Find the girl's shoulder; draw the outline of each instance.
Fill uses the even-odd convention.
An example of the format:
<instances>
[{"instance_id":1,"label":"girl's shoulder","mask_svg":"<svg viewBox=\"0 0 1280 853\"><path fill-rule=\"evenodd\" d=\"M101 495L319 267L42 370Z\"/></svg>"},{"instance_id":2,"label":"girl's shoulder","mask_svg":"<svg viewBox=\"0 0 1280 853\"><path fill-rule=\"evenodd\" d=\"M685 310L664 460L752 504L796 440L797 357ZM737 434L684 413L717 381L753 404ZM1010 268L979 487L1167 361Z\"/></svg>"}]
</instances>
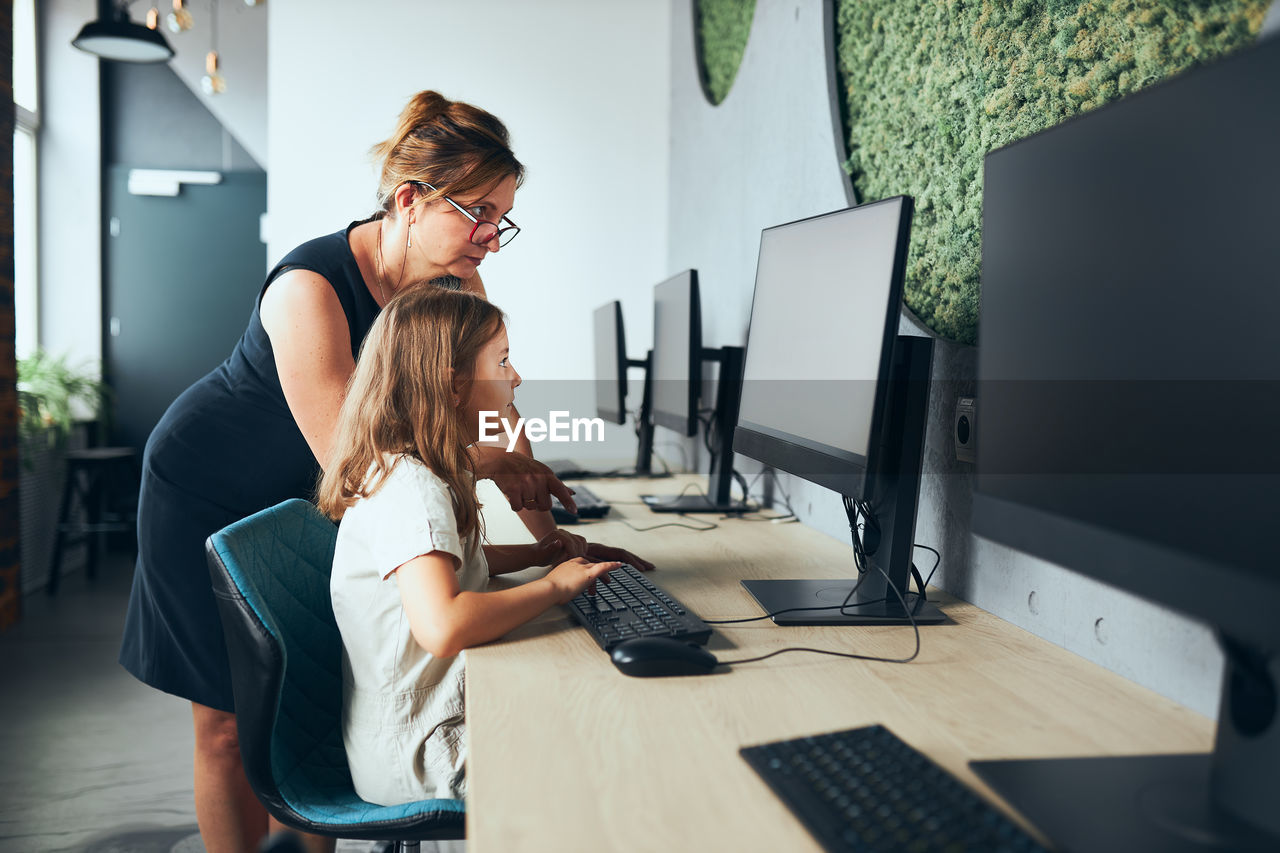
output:
<instances>
[{"instance_id":1,"label":"girl's shoulder","mask_svg":"<svg viewBox=\"0 0 1280 853\"><path fill-rule=\"evenodd\" d=\"M383 459L383 469L387 472L382 488L390 486L400 489L409 488L434 492L439 491L447 494L450 490L448 484L441 478L421 459L407 454L386 454Z\"/></svg>"},{"instance_id":2,"label":"girl's shoulder","mask_svg":"<svg viewBox=\"0 0 1280 853\"><path fill-rule=\"evenodd\" d=\"M450 524L453 517L452 497L448 485L420 460L411 456L387 454L383 460L382 475L379 480L375 467L371 467L366 479L366 487L372 487L372 491L364 497L357 499L344 517L344 524L348 518L358 517L364 519L400 519L421 518L430 519L435 526Z\"/></svg>"}]
</instances>

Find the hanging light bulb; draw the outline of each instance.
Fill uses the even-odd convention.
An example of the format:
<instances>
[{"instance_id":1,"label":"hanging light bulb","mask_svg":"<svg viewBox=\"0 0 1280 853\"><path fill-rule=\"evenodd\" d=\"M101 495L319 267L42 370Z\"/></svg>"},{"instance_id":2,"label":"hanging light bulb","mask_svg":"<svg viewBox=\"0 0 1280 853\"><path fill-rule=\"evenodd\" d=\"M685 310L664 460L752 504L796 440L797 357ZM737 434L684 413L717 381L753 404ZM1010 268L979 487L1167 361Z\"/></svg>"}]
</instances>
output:
<instances>
[{"instance_id":1,"label":"hanging light bulb","mask_svg":"<svg viewBox=\"0 0 1280 853\"><path fill-rule=\"evenodd\" d=\"M217 0L210 0L210 49L206 56L206 74L201 81L202 88L206 95L213 96L226 92L226 85L225 78L221 75L219 57L217 50L218 42L218 9Z\"/></svg>"},{"instance_id":2,"label":"hanging light bulb","mask_svg":"<svg viewBox=\"0 0 1280 853\"><path fill-rule=\"evenodd\" d=\"M221 94L226 91L226 82L219 70L219 58L216 50L210 50L206 57L206 73L201 82L203 91L210 96Z\"/></svg>"},{"instance_id":3,"label":"hanging light bulb","mask_svg":"<svg viewBox=\"0 0 1280 853\"><path fill-rule=\"evenodd\" d=\"M157 7L154 6L148 10L146 18L146 27L149 29L154 31L158 29L159 23L159 11Z\"/></svg>"},{"instance_id":4,"label":"hanging light bulb","mask_svg":"<svg viewBox=\"0 0 1280 853\"><path fill-rule=\"evenodd\" d=\"M186 9L185 0L173 0L173 10L167 17L167 25L172 32L177 33L190 30L193 24L193 20L190 12Z\"/></svg>"}]
</instances>

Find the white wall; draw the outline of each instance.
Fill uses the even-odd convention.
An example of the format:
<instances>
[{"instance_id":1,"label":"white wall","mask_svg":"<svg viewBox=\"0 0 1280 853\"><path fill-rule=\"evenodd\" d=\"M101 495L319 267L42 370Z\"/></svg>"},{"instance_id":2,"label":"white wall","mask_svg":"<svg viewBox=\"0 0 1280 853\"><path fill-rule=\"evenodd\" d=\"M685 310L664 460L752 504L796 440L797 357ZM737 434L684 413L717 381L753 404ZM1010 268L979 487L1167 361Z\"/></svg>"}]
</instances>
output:
<instances>
[{"instance_id":1,"label":"white wall","mask_svg":"<svg viewBox=\"0 0 1280 853\"><path fill-rule=\"evenodd\" d=\"M36 3L41 33L41 125L39 140L41 208L39 214L40 337L42 346L53 353L68 353L72 365L101 358L101 261L100 120L97 58L72 47L70 43L83 25L97 16L95 0L50 0Z\"/></svg>"},{"instance_id":2,"label":"white wall","mask_svg":"<svg viewBox=\"0 0 1280 853\"><path fill-rule=\"evenodd\" d=\"M576 417L593 413L590 312L608 299L633 295L637 315L666 268L669 60L669 10L667 4L641 0L601 3L590 0L494 0L488 3L394 0L360 3L271 0L270 10L268 256L272 263L302 240L338 229L373 212L377 177L368 148L390 134L399 111L414 92L428 87L488 109L505 122L528 175L511 215L524 229L516 241L486 262L482 272L490 297L509 314L513 359L526 381L516 400L525 415L563 406L567 394L583 398L569 405ZM645 328L636 323L633 350L649 345ZM558 379L552 394L538 384Z\"/></svg>"}]
</instances>

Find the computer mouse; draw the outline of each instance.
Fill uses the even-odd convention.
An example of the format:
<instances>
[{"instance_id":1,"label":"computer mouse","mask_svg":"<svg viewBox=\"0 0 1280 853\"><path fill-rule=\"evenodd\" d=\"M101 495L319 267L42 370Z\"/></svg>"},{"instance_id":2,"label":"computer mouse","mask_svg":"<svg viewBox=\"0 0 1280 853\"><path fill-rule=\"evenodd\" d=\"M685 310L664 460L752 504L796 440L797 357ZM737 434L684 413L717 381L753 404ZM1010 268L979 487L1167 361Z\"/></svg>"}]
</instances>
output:
<instances>
[{"instance_id":1,"label":"computer mouse","mask_svg":"<svg viewBox=\"0 0 1280 853\"><path fill-rule=\"evenodd\" d=\"M625 675L637 677L653 677L708 674L720 664L715 656L701 647L668 637L647 637L625 640L614 647L611 656L614 665Z\"/></svg>"}]
</instances>

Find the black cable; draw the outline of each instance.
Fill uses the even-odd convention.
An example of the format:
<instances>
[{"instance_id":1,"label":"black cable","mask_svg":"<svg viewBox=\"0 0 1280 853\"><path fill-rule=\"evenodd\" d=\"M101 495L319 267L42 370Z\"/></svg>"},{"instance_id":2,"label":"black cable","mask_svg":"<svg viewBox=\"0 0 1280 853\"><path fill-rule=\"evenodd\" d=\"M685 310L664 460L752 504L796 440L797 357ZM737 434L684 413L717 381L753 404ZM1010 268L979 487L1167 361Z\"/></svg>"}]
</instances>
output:
<instances>
[{"instance_id":1,"label":"black cable","mask_svg":"<svg viewBox=\"0 0 1280 853\"><path fill-rule=\"evenodd\" d=\"M708 453L711 464L710 468L714 468L715 460L718 454L717 449L712 446L712 435L715 416L713 413L704 420L699 416L699 420L703 428L703 444Z\"/></svg>"},{"instance_id":2,"label":"black cable","mask_svg":"<svg viewBox=\"0 0 1280 853\"><path fill-rule=\"evenodd\" d=\"M915 645L912 653L904 658L889 658L805 647L788 647L761 656L733 661L721 661L720 665L728 666L761 661L788 652L805 652L854 659L891 663L909 663L918 656L921 648L921 641L918 624L902 593L878 564L872 563L897 598L912 628ZM864 569L860 567L861 575L840 606L790 608L751 618L728 620L702 620L708 624L732 624L773 618L784 613L803 611L832 610L839 609L843 615L847 607L854 607L887 601L887 597L877 601L849 603L867 576ZM845 497L844 500L855 551L855 560L862 554L862 544L857 519L859 515L874 523L866 503ZM921 582L913 563L912 570L920 587L919 598L914 606L918 608L924 599L924 588L927 582ZM941 561L940 552L928 546L916 545L935 554L937 559L929 574L930 580Z\"/></svg>"},{"instance_id":3,"label":"black cable","mask_svg":"<svg viewBox=\"0 0 1280 853\"><path fill-rule=\"evenodd\" d=\"M848 595L845 602L840 605L833 605L789 608L768 613L758 616L734 619L716 620L701 620L708 624L734 624L760 621L773 618L786 613L819 611L842 610L849 607L856 607L882 603L891 600L887 597L863 602L848 603ZM935 563L920 589L928 585L940 563L941 555L937 550L916 542L914 546L929 551L935 555ZM914 592L908 591L906 595L913 595L919 598L925 598L921 591ZM773 521L774 519L740 519L750 521ZM913 606L913 610L919 607L918 601ZM855 586L850 595L857 590Z\"/></svg>"},{"instance_id":4,"label":"black cable","mask_svg":"<svg viewBox=\"0 0 1280 853\"><path fill-rule=\"evenodd\" d=\"M789 495L783 488L775 468L767 468L766 470L773 482L776 490L782 497L783 504L789 514L794 517L796 514Z\"/></svg>"},{"instance_id":5,"label":"black cable","mask_svg":"<svg viewBox=\"0 0 1280 853\"><path fill-rule=\"evenodd\" d=\"M705 532L720 527L716 523L707 521L705 527L695 527L688 524L677 522L668 522L642 528L634 525L625 519L621 519L623 523L634 531L639 532L647 532L666 527L679 527L699 532ZM683 514L678 514L680 518L690 521L694 520Z\"/></svg>"},{"instance_id":6,"label":"black cable","mask_svg":"<svg viewBox=\"0 0 1280 853\"><path fill-rule=\"evenodd\" d=\"M917 600L913 604L913 609L918 609L922 601L928 601L925 591L940 563L941 555L937 550L915 542L913 546L932 552L935 556L935 564L931 569L929 575L923 581L913 563L912 574L917 584L917 591L908 590L905 595L915 596ZM757 621L796 610L831 610L865 606L884 603L892 600L887 596L882 598L853 603L849 603L846 597L846 604L817 607L788 609L748 619L732 620L726 620L724 624L735 622Z\"/></svg>"},{"instance_id":7,"label":"black cable","mask_svg":"<svg viewBox=\"0 0 1280 853\"><path fill-rule=\"evenodd\" d=\"M651 458L657 459L662 465L665 476L671 476L673 473L669 464L656 450L651 448L650 455L651 453Z\"/></svg>"},{"instance_id":8,"label":"black cable","mask_svg":"<svg viewBox=\"0 0 1280 853\"><path fill-rule=\"evenodd\" d=\"M787 512L781 518L795 517L795 513L789 496L782 487L775 468L766 466L759 471L751 481L749 486L744 487L744 501L748 499L751 491L759 480L767 474L772 480L778 492L782 497L782 502ZM735 469L734 474L736 478L741 476ZM772 521L773 519L755 519Z\"/></svg>"},{"instance_id":9,"label":"black cable","mask_svg":"<svg viewBox=\"0 0 1280 853\"><path fill-rule=\"evenodd\" d=\"M914 648L911 654L903 658L889 658L805 647L789 647L755 657L730 661L720 661L718 665L729 666L761 661L788 652L807 652L845 658L888 663L908 663L918 657L921 647L921 640L918 626L902 595L892 583L883 569L876 565L875 567L885 579L888 586L894 589L913 630ZM852 590L849 595L854 595Z\"/></svg>"},{"instance_id":10,"label":"black cable","mask_svg":"<svg viewBox=\"0 0 1280 853\"><path fill-rule=\"evenodd\" d=\"M941 559L941 555L939 551L929 546L918 543L914 543L913 547L920 548L929 551L935 555L935 564L930 570L929 574L924 581L923 586L927 586L931 580L933 576L940 564Z\"/></svg>"},{"instance_id":11,"label":"black cable","mask_svg":"<svg viewBox=\"0 0 1280 853\"><path fill-rule=\"evenodd\" d=\"M707 496L705 492L699 489L696 483L687 483L676 496L677 498L685 496L691 492L706 499Z\"/></svg>"}]
</instances>

